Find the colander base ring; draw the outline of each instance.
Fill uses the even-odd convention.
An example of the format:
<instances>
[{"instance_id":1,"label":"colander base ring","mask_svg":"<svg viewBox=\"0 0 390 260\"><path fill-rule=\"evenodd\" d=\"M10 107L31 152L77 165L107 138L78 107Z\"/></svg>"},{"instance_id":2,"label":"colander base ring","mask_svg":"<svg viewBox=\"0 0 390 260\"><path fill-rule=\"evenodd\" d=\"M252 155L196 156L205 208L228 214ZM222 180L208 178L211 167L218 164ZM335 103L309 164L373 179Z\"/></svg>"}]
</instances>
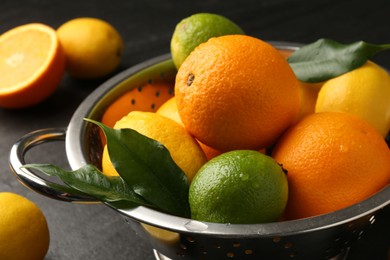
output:
<instances>
[{"instance_id":1,"label":"colander base ring","mask_svg":"<svg viewBox=\"0 0 390 260\"><path fill-rule=\"evenodd\" d=\"M338 255L331 258L328 260L346 260L349 252L349 247L348 249ZM155 249L153 249L153 253L156 259L157 260L172 260L172 259L167 257L159 252Z\"/></svg>"}]
</instances>

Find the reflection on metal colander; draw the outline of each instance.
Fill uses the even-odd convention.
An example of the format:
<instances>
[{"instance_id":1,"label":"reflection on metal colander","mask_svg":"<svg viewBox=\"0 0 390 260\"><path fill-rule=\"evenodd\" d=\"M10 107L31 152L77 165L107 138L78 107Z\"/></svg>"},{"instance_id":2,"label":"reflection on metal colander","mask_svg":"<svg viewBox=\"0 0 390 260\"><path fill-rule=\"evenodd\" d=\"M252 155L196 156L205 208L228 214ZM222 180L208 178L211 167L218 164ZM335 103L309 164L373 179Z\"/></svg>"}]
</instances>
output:
<instances>
[{"instance_id":1,"label":"reflection on metal colander","mask_svg":"<svg viewBox=\"0 0 390 260\"><path fill-rule=\"evenodd\" d=\"M125 217L126 221L137 234L150 242L154 249L154 253L157 259L165 260L174 259L331 259L336 260L345 259L351 246L360 238L375 220L374 214L354 221L320 230L308 230L293 234L284 234L264 236L259 228L258 235L254 234L250 236L230 235L222 235L214 236L209 234L193 233L177 233L177 240L167 240L165 237L159 238L152 236L137 222L129 218Z\"/></svg>"}]
</instances>

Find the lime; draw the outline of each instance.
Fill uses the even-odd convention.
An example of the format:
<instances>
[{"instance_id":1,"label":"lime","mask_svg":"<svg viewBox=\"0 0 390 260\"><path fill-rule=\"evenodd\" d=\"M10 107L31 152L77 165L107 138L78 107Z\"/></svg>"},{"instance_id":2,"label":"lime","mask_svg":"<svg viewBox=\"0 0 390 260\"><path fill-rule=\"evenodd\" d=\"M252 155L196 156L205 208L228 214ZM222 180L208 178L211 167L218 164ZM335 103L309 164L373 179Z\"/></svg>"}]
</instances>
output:
<instances>
[{"instance_id":1,"label":"lime","mask_svg":"<svg viewBox=\"0 0 390 260\"><path fill-rule=\"evenodd\" d=\"M226 17L220 15L208 13L198 13L181 20L176 26L171 41L171 55L176 68L179 68L181 64L192 51L197 46L201 43L205 42L210 38L224 35L235 34L244 34L243 30L237 25Z\"/></svg>"},{"instance_id":2,"label":"lime","mask_svg":"<svg viewBox=\"0 0 390 260\"><path fill-rule=\"evenodd\" d=\"M318 95L315 110L317 112L344 112L353 114L369 122L374 127L385 137L390 129L390 78L388 72L378 65L368 60L366 64L356 69L335 78L329 80L325 82Z\"/></svg>"},{"instance_id":3,"label":"lime","mask_svg":"<svg viewBox=\"0 0 390 260\"><path fill-rule=\"evenodd\" d=\"M191 217L196 220L210 222L240 224L247 224L271 222L277 220L283 212L287 202L288 194L288 188L287 177L282 167L275 160L268 156L253 150L235 150L220 155L207 162L198 172L195 176L191 184L189 194L189 200L191 211Z\"/></svg>"}]
</instances>

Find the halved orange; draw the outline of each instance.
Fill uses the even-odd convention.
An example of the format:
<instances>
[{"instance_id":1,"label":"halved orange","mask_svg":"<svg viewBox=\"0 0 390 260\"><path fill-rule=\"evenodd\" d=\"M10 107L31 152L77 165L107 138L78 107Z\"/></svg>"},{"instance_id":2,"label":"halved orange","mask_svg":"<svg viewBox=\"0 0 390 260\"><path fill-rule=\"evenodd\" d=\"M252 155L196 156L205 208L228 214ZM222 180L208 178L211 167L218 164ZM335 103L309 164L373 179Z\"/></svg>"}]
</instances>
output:
<instances>
[{"instance_id":1,"label":"halved orange","mask_svg":"<svg viewBox=\"0 0 390 260\"><path fill-rule=\"evenodd\" d=\"M122 117L126 116L129 112L133 111L156 112L159 107L174 95L174 87L173 83L163 82L154 82L152 83L147 83L132 89L123 94L107 107L101 119L102 123L110 127L114 127L117 121L119 121ZM106 141L105 137L102 131L100 131L102 143L105 145Z\"/></svg>"},{"instance_id":2,"label":"halved orange","mask_svg":"<svg viewBox=\"0 0 390 260\"><path fill-rule=\"evenodd\" d=\"M152 82L132 89L122 95L109 106L104 113L101 120L102 123L110 127L113 127L117 121L132 111L139 111L154 112L164 103L173 96L174 88L173 83L161 82Z\"/></svg>"},{"instance_id":3,"label":"halved orange","mask_svg":"<svg viewBox=\"0 0 390 260\"><path fill-rule=\"evenodd\" d=\"M22 108L34 105L42 101L48 97L54 92L61 81L64 73L65 63L65 58L55 30L49 26L38 23L32 23L16 27L0 35L0 73L1 77L0 86L0 107L9 108Z\"/></svg>"}]
</instances>

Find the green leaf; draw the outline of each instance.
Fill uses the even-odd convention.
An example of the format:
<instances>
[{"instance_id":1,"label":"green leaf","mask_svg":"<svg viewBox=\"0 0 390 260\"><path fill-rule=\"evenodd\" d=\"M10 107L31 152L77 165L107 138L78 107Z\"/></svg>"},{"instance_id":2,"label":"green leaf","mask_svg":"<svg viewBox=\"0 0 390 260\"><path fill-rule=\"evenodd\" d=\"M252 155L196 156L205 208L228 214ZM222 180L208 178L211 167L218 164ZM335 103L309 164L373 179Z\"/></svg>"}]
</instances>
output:
<instances>
[{"instance_id":1,"label":"green leaf","mask_svg":"<svg viewBox=\"0 0 390 260\"><path fill-rule=\"evenodd\" d=\"M362 66L366 61L379 52L390 49L390 44L379 45L371 44L361 41L350 44L344 44L328 39L320 39L315 42L302 47L293 53L288 59L289 63L299 80L306 82L321 82L333 78Z\"/></svg>"},{"instance_id":2,"label":"green leaf","mask_svg":"<svg viewBox=\"0 0 390 260\"><path fill-rule=\"evenodd\" d=\"M99 122L89 119L85 119L99 126L104 132L106 136L108 150L112 164L123 179L133 190L137 194L154 205L169 213L185 217L189 217L190 213L188 201L188 196L189 184L186 176L173 160L168 150L162 144L131 129L112 129Z\"/></svg>"},{"instance_id":3,"label":"green leaf","mask_svg":"<svg viewBox=\"0 0 390 260\"><path fill-rule=\"evenodd\" d=\"M66 184L72 188L91 196L101 201L108 202L128 201L135 205L151 206L151 204L135 193L133 191L124 181L121 177L117 176L110 177L103 174L95 167L91 165L86 165L79 169L74 171L67 171L57 166L49 164L28 164L23 166L25 168L35 169L49 176L57 176Z\"/></svg>"}]
</instances>

